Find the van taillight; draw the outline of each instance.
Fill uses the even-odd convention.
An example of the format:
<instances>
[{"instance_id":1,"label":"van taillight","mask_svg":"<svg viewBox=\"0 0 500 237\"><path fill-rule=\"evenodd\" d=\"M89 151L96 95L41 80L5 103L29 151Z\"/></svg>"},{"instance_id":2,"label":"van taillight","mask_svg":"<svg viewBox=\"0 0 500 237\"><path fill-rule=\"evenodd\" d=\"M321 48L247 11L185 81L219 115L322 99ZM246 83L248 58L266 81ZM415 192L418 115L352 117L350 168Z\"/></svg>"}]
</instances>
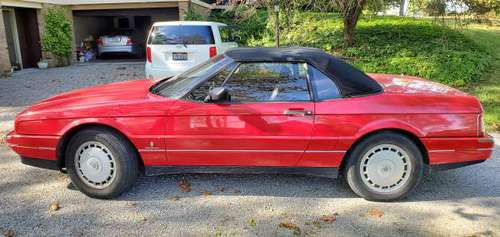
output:
<instances>
[{"instance_id":1,"label":"van taillight","mask_svg":"<svg viewBox=\"0 0 500 237\"><path fill-rule=\"evenodd\" d=\"M103 45L103 42L101 37L100 37L96 39L96 44L99 45Z\"/></svg>"},{"instance_id":2,"label":"van taillight","mask_svg":"<svg viewBox=\"0 0 500 237\"><path fill-rule=\"evenodd\" d=\"M216 56L217 54L217 50L215 46L213 46L209 48L209 57L211 58Z\"/></svg>"},{"instance_id":3,"label":"van taillight","mask_svg":"<svg viewBox=\"0 0 500 237\"><path fill-rule=\"evenodd\" d=\"M146 48L146 53L147 61L148 63L152 63L152 61L151 48L149 47Z\"/></svg>"},{"instance_id":4,"label":"van taillight","mask_svg":"<svg viewBox=\"0 0 500 237\"><path fill-rule=\"evenodd\" d=\"M133 45L133 41L132 38L128 38L127 41L127 43L125 44L129 45Z\"/></svg>"}]
</instances>

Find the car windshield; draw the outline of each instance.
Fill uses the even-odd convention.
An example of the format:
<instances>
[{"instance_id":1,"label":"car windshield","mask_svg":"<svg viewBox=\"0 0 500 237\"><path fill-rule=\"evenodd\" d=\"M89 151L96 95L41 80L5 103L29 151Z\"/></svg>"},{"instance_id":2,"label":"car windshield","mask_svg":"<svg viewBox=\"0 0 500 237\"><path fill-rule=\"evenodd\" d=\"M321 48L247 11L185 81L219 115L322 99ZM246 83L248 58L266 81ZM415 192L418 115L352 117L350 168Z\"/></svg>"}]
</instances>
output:
<instances>
[{"instance_id":1,"label":"car windshield","mask_svg":"<svg viewBox=\"0 0 500 237\"><path fill-rule=\"evenodd\" d=\"M166 78L158 82L151 87L150 91L155 94L166 97L177 99L179 99L183 96L201 83L206 79L220 70L229 64L233 62L233 60L223 55L220 55L212 59L190 69L183 73L176 76L172 78Z\"/></svg>"}]
</instances>

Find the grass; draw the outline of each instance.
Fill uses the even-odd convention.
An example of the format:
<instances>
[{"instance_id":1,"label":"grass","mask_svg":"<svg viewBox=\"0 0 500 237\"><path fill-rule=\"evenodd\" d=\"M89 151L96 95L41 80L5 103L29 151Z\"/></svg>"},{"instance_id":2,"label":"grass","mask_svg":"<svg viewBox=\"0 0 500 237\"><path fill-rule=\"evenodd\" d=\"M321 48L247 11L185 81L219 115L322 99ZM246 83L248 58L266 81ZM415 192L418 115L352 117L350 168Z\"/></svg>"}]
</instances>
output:
<instances>
[{"instance_id":1,"label":"grass","mask_svg":"<svg viewBox=\"0 0 500 237\"><path fill-rule=\"evenodd\" d=\"M349 58L354 65L366 72L400 74L417 76L436 81L455 87L462 88L476 81L491 65L493 57L489 51L466 36L459 31L425 19L393 17L365 17L358 22L355 38L355 47L345 48L343 42L343 26L342 21L336 13L311 13L299 13L292 23L292 27L281 35L282 45L316 47L340 56ZM259 41L253 42L255 46L274 46L274 37L267 35Z\"/></svg>"},{"instance_id":2,"label":"grass","mask_svg":"<svg viewBox=\"0 0 500 237\"><path fill-rule=\"evenodd\" d=\"M480 99L485 111L485 123L489 131L500 131L500 26L471 25L463 31L466 36L485 48L492 54L495 58L490 68L490 70L482 75L477 82L466 88L466 91L476 96Z\"/></svg>"}]
</instances>

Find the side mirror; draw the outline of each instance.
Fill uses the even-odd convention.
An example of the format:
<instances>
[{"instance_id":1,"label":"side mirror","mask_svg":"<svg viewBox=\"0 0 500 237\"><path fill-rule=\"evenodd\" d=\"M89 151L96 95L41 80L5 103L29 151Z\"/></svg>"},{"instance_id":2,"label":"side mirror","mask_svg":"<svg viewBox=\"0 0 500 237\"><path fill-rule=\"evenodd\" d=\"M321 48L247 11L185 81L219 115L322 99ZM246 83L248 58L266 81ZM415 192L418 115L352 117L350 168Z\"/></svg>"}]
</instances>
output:
<instances>
[{"instance_id":1,"label":"side mirror","mask_svg":"<svg viewBox=\"0 0 500 237\"><path fill-rule=\"evenodd\" d=\"M205 100L205 102L216 102L229 101L230 99L230 95L228 91L225 87L215 87L209 91L207 96Z\"/></svg>"}]
</instances>

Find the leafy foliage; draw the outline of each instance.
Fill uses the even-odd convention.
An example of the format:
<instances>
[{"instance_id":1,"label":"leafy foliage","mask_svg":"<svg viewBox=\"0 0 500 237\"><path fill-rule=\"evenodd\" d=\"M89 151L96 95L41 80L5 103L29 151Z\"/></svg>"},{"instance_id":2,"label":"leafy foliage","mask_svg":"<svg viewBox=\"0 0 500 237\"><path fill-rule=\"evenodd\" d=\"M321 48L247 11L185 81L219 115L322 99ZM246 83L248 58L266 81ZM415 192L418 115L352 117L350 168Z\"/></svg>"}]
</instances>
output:
<instances>
[{"instance_id":1,"label":"leafy foliage","mask_svg":"<svg viewBox=\"0 0 500 237\"><path fill-rule=\"evenodd\" d=\"M437 81L453 86L462 87L477 80L481 74L488 69L493 59L490 53L465 36L459 31L426 20L410 18L390 17L383 17L361 18L357 27L356 46L348 48L344 47L343 38L343 26L342 17L334 13L317 13L307 12L298 13L291 23L291 28L282 34L282 46L303 46L320 48L339 56L349 58L352 63L363 70L369 72L402 74L418 76ZM248 36L252 39L242 39L250 46L263 46L270 47L275 46L271 28L263 33Z\"/></svg>"},{"instance_id":2,"label":"leafy foliage","mask_svg":"<svg viewBox=\"0 0 500 237\"><path fill-rule=\"evenodd\" d=\"M44 33L42 37L42 45L44 50L53 54L59 57L66 57L71 55L72 49L72 34L71 23L66 17L63 9L59 8L49 8L45 16L45 26Z\"/></svg>"},{"instance_id":3,"label":"leafy foliage","mask_svg":"<svg viewBox=\"0 0 500 237\"><path fill-rule=\"evenodd\" d=\"M184 16L184 20L189 21L200 21L205 20L203 16L195 11L193 8L194 7L189 7L188 10Z\"/></svg>"},{"instance_id":4,"label":"leafy foliage","mask_svg":"<svg viewBox=\"0 0 500 237\"><path fill-rule=\"evenodd\" d=\"M208 20L225 23L234 30L234 36L238 39L238 43L245 45L250 44L250 42L254 41L263 37L264 34L269 34L269 30L265 27L268 25L268 16L267 11L262 10L258 10L254 8L248 8L244 6L239 6L231 10L218 10L213 10Z\"/></svg>"}]
</instances>

